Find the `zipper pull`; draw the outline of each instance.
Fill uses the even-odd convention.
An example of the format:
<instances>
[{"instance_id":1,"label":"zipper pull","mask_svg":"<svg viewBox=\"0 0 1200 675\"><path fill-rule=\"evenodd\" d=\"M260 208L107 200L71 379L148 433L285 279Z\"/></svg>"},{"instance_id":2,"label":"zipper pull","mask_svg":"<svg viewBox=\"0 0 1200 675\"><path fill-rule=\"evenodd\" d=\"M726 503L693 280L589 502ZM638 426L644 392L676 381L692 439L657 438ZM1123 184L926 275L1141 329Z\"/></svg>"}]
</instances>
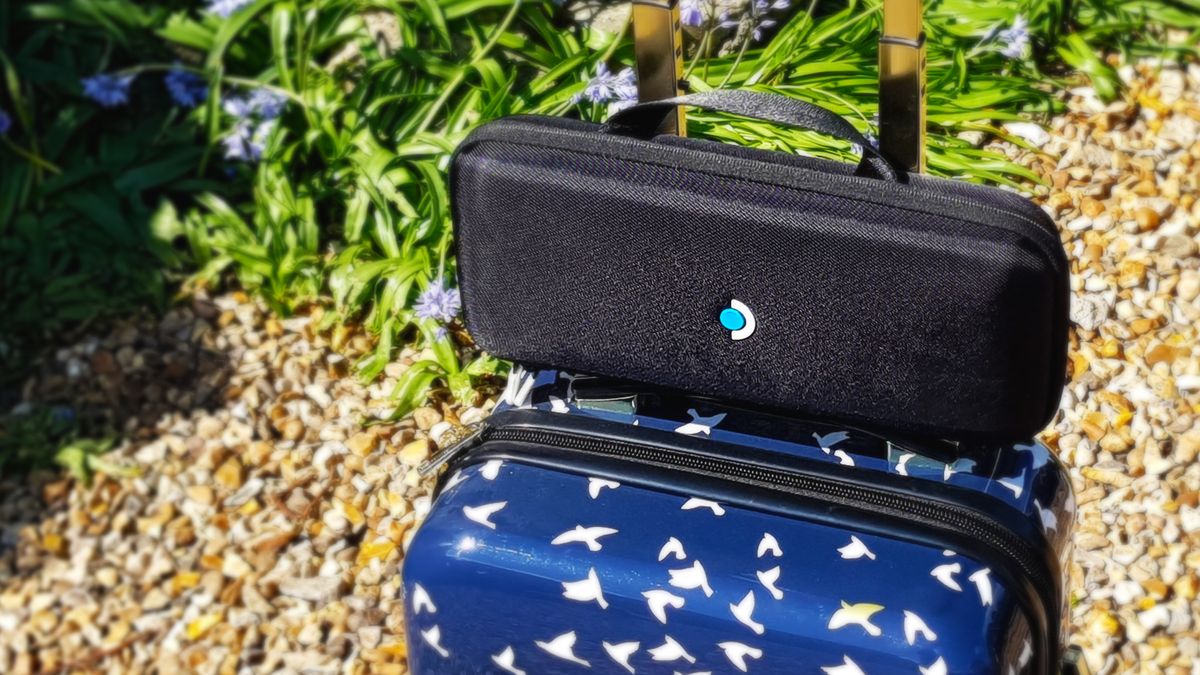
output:
<instances>
[{"instance_id":1,"label":"zipper pull","mask_svg":"<svg viewBox=\"0 0 1200 675\"><path fill-rule=\"evenodd\" d=\"M421 477L426 477L436 472L460 454L476 444L480 437L490 428L486 421L482 421L470 426L471 432L453 445L446 449L442 450L418 467L418 472Z\"/></svg>"}]
</instances>

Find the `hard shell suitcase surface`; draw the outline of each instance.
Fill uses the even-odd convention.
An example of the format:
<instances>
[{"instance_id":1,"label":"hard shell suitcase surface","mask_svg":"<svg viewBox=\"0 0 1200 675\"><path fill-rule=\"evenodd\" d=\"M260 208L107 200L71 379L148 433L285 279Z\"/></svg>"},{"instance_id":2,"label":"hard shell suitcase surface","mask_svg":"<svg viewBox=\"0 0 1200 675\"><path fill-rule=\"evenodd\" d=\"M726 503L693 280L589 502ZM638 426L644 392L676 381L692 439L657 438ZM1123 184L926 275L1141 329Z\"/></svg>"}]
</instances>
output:
<instances>
[{"instance_id":1,"label":"hard shell suitcase surface","mask_svg":"<svg viewBox=\"0 0 1200 675\"><path fill-rule=\"evenodd\" d=\"M1067 476L1041 443L973 447L899 438L723 404L710 399L550 370L529 374L516 369L500 406L478 433L447 453L439 497L409 547L403 570L409 661L415 673L925 673L1052 673L1065 637L1065 572L1074 506Z\"/></svg>"}]
</instances>

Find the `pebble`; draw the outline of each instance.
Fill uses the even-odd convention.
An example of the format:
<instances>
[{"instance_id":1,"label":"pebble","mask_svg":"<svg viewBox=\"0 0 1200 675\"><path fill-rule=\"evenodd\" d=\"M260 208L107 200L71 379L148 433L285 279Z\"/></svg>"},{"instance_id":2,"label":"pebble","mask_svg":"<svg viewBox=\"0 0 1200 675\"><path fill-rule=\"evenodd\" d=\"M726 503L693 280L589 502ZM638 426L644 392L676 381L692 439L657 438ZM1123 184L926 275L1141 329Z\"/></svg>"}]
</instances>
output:
<instances>
[{"instance_id":1,"label":"pebble","mask_svg":"<svg viewBox=\"0 0 1200 675\"><path fill-rule=\"evenodd\" d=\"M246 654L268 672L293 662L306 672L387 672L404 666L402 651L367 666L361 649L403 643L403 627L395 622L396 571L417 524L428 513L431 480L410 480L411 468L434 450L428 434L436 424L448 435L455 427L442 419L443 412L466 413L445 401L426 407L412 418L363 427L364 415L397 386L394 377L366 385L347 375L345 365L371 349L370 341L352 336L343 354L334 350L330 337L312 333L308 321L274 321L263 307L238 293L192 301L217 310L207 320L189 307L171 310L160 321L117 325L112 332L64 349L25 389L27 407L69 396L75 408L101 418L129 419L126 436L106 459L138 468L138 475L120 479L98 478L93 488L60 479L22 483L0 478L0 672L32 672L34 662L47 671L80 655L84 644L112 651L95 657L94 670L109 672L228 672ZM169 389L153 389L166 380L157 370L167 360L174 364ZM98 357L106 376L89 368L97 344L108 354ZM19 532L35 524L42 534L28 539ZM353 611L338 601L357 596ZM57 508L40 509L41 499Z\"/></svg>"},{"instance_id":2,"label":"pebble","mask_svg":"<svg viewBox=\"0 0 1200 675\"><path fill-rule=\"evenodd\" d=\"M1043 151L1061 160L1050 163L1032 154L1004 148L1054 186L1038 197L1055 219L1071 259L1071 380L1056 420L1042 437L1057 449L1071 474L1078 506L1073 577L1072 640L1081 646L1094 673L1200 673L1196 571L1200 566L1200 473L1196 464L1200 448L1200 260L1195 257L1200 236L1200 172L1194 171L1200 154L1200 66L1185 72L1148 63L1124 65L1121 70L1130 87L1128 100L1104 105L1086 86L1072 90L1068 103L1073 117L1053 121Z\"/></svg>"}]
</instances>

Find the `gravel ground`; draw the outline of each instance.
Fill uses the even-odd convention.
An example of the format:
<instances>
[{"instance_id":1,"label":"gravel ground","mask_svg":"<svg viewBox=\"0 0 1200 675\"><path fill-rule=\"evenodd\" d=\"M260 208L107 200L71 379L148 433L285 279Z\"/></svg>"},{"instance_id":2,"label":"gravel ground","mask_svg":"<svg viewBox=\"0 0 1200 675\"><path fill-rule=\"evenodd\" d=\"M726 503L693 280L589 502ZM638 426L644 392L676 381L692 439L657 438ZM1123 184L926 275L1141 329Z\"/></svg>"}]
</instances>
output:
<instances>
[{"instance_id":1,"label":"gravel ground","mask_svg":"<svg viewBox=\"0 0 1200 675\"><path fill-rule=\"evenodd\" d=\"M492 407L424 407L397 423L363 427L363 420L388 413L390 387L416 355L405 351L377 385L364 386L346 374L370 341L349 331L315 334L316 315L280 321L238 293L210 299L200 295L156 322L133 322L60 352L25 389L21 406L67 403L79 414L105 418L123 433L110 459L137 470L136 476L97 477L90 487L55 475L0 479L0 673L79 671L126 672L405 672L402 613L396 600L398 564L429 502L428 486L412 470L439 442L446 443ZM1200 314L1200 68L1189 72L1126 69L1132 92L1127 102L1104 106L1086 89L1071 93L1071 113L1055 120L1048 133L1018 125L1010 130L1044 148L1041 156L1000 145L1054 184L1039 197L1061 226L1073 264L1072 376L1059 418L1045 436L1071 468L1080 505L1074 567L1074 635L1096 672L1199 673L1200 469L1200 351L1196 335Z\"/></svg>"}]
</instances>

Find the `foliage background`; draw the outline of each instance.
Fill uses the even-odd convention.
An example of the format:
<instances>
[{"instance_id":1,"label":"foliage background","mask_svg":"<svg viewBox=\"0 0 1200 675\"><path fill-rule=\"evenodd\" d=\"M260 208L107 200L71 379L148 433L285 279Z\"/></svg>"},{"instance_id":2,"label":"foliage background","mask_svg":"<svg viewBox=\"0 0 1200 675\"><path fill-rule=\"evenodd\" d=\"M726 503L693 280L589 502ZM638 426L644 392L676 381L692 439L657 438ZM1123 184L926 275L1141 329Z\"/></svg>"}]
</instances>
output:
<instances>
[{"instance_id":1,"label":"foliage background","mask_svg":"<svg viewBox=\"0 0 1200 675\"><path fill-rule=\"evenodd\" d=\"M445 327L412 311L418 295L432 285L455 283L445 174L452 151L474 126L499 116L530 112L602 120L609 106L589 99L588 85L602 63L614 72L633 63L629 31L602 32L554 2L505 0L260 0L138 3L131 0L62 0L0 4L0 106L14 121L0 143L0 388L2 405L40 354L70 335L113 316L163 307L189 285L241 285L284 316L322 305L327 328L353 322L378 337L374 352L356 365L362 378L376 378L401 344L415 342L430 348L396 390L397 415L422 402L433 387L464 399L503 365L472 351L455 321ZM1200 0L1024 0L1002 3L928 1L930 169L934 174L1027 189L1038 177L980 147L978 133L1004 135L1003 122L1042 117L1058 108L1063 88L1087 78L1104 99L1121 94L1115 64L1133 57L1195 60L1200 36ZM880 0L814 1L800 5L777 4L757 41L753 10L733 26L712 15L689 34L689 79L694 90L724 87L772 91L826 105L871 132L875 105ZM704 113L690 115L691 134L764 148L845 158L850 151L813 134ZM264 130L260 160L226 160L223 145L240 123L221 103L262 88L288 100L276 124ZM105 109L82 95L80 80L100 73L136 74L127 105ZM209 94L204 104L190 109L175 105L162 83L165 72L181 68L205 78ZM0 462L36 463L25 442L0 428ZM1002 30L1028 24L1029 48L1014 58L1003 53ZM79 431L51 414L46 424L61 438ZM227 17L212 11L219 5L236 7Z\"/></svg>"}]
</instances>

